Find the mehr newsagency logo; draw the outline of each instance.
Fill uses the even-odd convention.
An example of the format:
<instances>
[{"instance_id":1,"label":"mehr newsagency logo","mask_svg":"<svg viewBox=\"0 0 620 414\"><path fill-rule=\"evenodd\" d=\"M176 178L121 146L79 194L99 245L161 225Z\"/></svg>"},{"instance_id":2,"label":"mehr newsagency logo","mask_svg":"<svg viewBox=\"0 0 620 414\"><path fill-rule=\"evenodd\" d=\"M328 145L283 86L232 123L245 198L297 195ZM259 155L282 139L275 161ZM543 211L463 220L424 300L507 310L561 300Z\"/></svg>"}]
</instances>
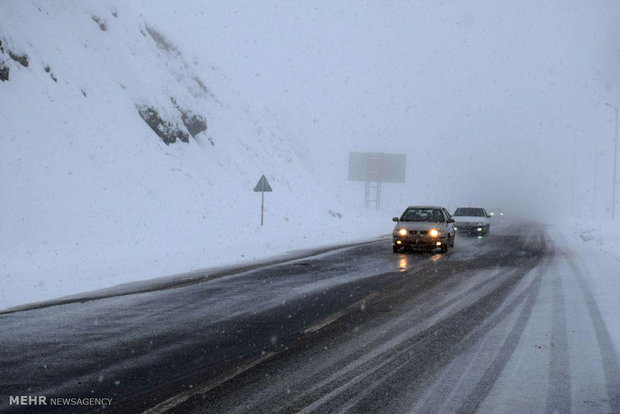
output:
<instances>
[{"instance_id":1,"label":"mehr newsagency logo","mask_svg":"<svg viewBox=\"0 0 620 414\"><path fill-rule=\"evenodd\" d=\"M112 398L88 397L49 397L38 395L24 395L20 396L9 396L9 405L12 406L109 406L112 402Z\"/></svg>"}]
</instances>

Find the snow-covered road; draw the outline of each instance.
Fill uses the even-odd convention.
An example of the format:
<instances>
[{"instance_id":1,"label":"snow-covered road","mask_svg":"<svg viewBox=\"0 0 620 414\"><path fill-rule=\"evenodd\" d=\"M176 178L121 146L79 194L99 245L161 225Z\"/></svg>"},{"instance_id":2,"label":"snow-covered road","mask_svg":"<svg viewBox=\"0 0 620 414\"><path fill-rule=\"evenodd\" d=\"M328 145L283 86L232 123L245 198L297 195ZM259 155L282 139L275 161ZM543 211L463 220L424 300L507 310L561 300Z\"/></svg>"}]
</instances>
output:
<instances>
[{"instance_id":1,"label":"snow-covered road","mask_svg":"<svg viewBox=\"0 0 620 414\"><path fill-rule=\"evenodd\" d=\"M112 411L193 412L561 412L592 413L620 411L620 372L618 356L620 310L616 300L620 278L620 261L613 254L568 230L529 223L497 224L486 239L460 238L449 254L392 254L389 242L380 241L290 262L257 269L173 289L0 315L0 369L0 409L8 409L8 395L95 396L114 398Z\"/></svg>"}]
</instances>

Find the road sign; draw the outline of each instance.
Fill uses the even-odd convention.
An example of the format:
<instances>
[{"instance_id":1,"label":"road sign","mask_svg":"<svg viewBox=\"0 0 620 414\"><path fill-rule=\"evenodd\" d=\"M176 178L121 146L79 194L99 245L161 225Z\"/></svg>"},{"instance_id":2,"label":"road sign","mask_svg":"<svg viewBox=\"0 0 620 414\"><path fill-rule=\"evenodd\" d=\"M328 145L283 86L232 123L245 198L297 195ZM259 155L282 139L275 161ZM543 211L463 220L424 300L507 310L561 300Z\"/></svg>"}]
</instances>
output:
<instances>
[{"instance_id":1,"label":"road sign","mask_svg":"<svg viewBox=\"0 0 620 414\"><path fill-rule=\"evenodd\" d=\"M376 153L369 153L351 152L349 158L349 163L348 180L353 181L368 181L369 177L374 181L396 183L405 183L405 176L406 154Z\"/></svg>"},{"instance_id":2,"label":"road sign","mask_svg":"<svg viewBox=\"0 0 620 414\"><path fill-rule=\"evenodd\" d=\"M272 192L272 190L269 183L264 175L262 175L254 189L254 192Z\"/></svg>"},{"instance_id":3,"label":"road sign","mask_svg":"<svg viewBox=\"0 0 620 414\"><path fill-rule=\"evenodd\" d=\"M267 192L272 192L272 189L264 175L261 175L261 177L258 182L254 189L254 192L261 192L261 225L263 225L264 221L264 193Z\"/></svg>"},{"instance_id":4,"label":"road sign","mask_svg":"<svg viewBox=\"0 0 620 414\"><path fill-rule=\"evenodd\" d=\"M374 201L377 209L380 207L381 184L385 182L396 183L405 183L406 154L372 153L350 152L349 163L348 180L353 181L361 181L365 182L365 206L368 207L370 203Z\"/></svg>"}]
</instances>

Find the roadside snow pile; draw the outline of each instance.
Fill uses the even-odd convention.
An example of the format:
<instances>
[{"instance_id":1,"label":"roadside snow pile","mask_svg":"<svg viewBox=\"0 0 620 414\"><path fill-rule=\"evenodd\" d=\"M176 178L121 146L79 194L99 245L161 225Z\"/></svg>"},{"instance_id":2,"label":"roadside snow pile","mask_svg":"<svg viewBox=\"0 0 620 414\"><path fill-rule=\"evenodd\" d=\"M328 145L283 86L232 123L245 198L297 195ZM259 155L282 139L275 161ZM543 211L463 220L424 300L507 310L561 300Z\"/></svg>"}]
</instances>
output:
<instances>
[{"instance_id":1,"label":"roadside snow pile","mask_svg":"<svg viewBox=\"0 0 620 414\"><path fill-rule=\"evenodd\" d=\"M242 263L296 249L353 241L389 233L391 214L351 207L361 202L338 193L337 183L318 181L283 130L255 112L215 66L199 64L197 59L186 60L186 48L201 48L191 40L161 31L156 23L148 22L126 2L5 0L0 15L0 137L2 148L0 159L0 309L114 285L227 264ZM265 227L260 226L260 195L251 191L263 173L275 191L266 195ZM209 51L200 51L206 56L199 61L208 61Z\"/></svg>"},{"instance_id":2,"label":"roadside snow pile","mask_svg":"<svg viewBox=\"0 0 620 414\"><path fill-rule=\"evenodd\" d=\"M591 291L583 296L583 300L591 311L592 325L606 327L609 337L615 348L616 355L620 354L620 306L618 302L618 293L620 289L620 225L617 221L601 220L583 221L572 224L570 231L561 232L561 237L555 237L556 245L564 246L573 268L562 274L566 278L572 273L578 277L582 277L584 281L582 291ZM605 346L605 335L596 334L600 346ZM567 306L573 307L577 300L567 299ZM599 314L602 322L596 320Z\"/></svg>"},{"instance_id":3,"label":"roadside snow pile","mask_svg":"<svg viewBox=\"0 0 620 414\"><path fill-rule=\"evenodd\" d=\"M577 235L582 240L590 245L595 247L602 251L614 256L620 261L620 222L608 221L582 221L573 223L572 228L573 233Z\"/></svg>"}]
</instances>

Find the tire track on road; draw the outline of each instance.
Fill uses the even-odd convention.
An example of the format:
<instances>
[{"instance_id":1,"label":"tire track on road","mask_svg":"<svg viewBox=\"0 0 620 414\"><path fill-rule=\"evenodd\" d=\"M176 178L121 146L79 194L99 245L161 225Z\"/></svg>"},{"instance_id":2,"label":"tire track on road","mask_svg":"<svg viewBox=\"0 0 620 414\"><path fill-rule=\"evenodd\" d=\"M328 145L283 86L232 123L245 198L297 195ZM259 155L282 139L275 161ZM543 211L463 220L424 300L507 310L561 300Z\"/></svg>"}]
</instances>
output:
<instances>
[{"instance_id":1,"label":"tire track on road","mask_svg":"<svg viewBox=\"0 0 620 414\"><path fill-rule=\"evenodd\" d=\"M392 342L392 347L400 346L404 340L411 337L414 330L416 336L426 328L416 326L464 300L467 296L474 295L478 291L488 287L490 283L502 284L501 280L514 272L515 268L506 269L500 266L498 271L483 281L476 284L467 290L420 314L415 315L414 319L409 318L400 322L395 326L390 326L390 339L383 335L378 339L365 345L353 355L347 355L330 366L330 376L321 371L304 380L303 384L296 384L290 393L296 397L293 403L290 399L288 404L293 404L296 408L312 404L315 399L348 382L358 374L372 368L376 362L375 358L384 358L386 344ZM404 278L396 282L397 286L391 287L387 296L384 291L378 300L366 300L366 312L391 312L386 305L391 309L391 304L402 302L402 292L411 290L411 284L414 283L417 292L423 292L434 287L439 280L448 284L454 275L455 265L462 272L483 268L486 259L475 258L461 263L453 262L446 272L437 273L437 263L426 263L407 270L414 273L414 278ZM277 411L288 412L297 410L286 403L287 397L282 402L282 394L278 393L262 401L254 407L262 411ZM506 247L513 246L518 237L508 236L501 240ZM203 399L214 401L212 396L225 390L213 390L208 397L203 395ZM506 264L510 261L499 249L500 260ZM525 256L519 256L518 260L522 262L531 259ZM347 323L355 325L362 322L350 322L347 315ZM303 341L308 344L307 338Z\"/></svg>"},{"instance_id":2,"label":"tire track on road","mask_svg":"<svg viewBox=\"0 0 620 414\"><path fill-rule=\"evenodd\" d=\"M411 411L425 413L462 411L467 412L475 411L491 389L505 365L512 355L522 333L524 326L531 314L532 304L538 294L542 278L547 268L545 264L540 263L537 270L525 287L512 298L508 297L505 306L501 307L482 324L477 327L462 340L463 350L433 381L425 395L411 407ZM496 343L497 351L492 354L493 358L489 365L483 365L486 358L479 355L489 353L489 346L485 346L485 342ZM491 333L503 324L508 326L505 333ZM472 386L471 381L478 381Z\"/></svg>"},{"instance_id":3,"label":"tire track on road","mask_svg":"<svg viewBox=\"0 0 620 414\"><path fill-rule=\"evenodd\" d=\"M455 352L463 352L475 343L482 336L499 323L521 303L526 295L520 295L503 311L478 329L476 327L479 321L499 306L509 292L538 262L539 257L527 261L519 268L499 287L483 297L473 304L443 320L406 343L404 348L394 349L389 354L399 351L397 357L384 366L380 366L379 370L361 378L353 387L337 395L317 412L339 412L346 409L352 412L367 412L386 410L381 396L394 393L394 384L402 382L419 383L419 379L433 371L439 370L453 358ZM453 341L459 337L468 337L467 341ZM425 356L421 364L417 356ZM374 362L383 365L381 360ZM473 335L467 334L475 331Z\"/></svg>"},{"instance_id":4,"label":"tire track on road","mask_svg":"<svg viewBox=\"0 0 620 414\"><path fill-rule=\"evenodd\" d=\"M553 293L552 304L552 330L550 348L548 391L546 405L546 412L551 413L557 412L562 413L571 413L572 397L570 375L570 360L568 352L567 326L563 283L561 278L556 274L552 284Z\"/></svg>"},{"instance_id":5,"label":"tire track on road","mask_svg":"<svg viewBox=\"0 0 620 414\"><path fill-rule=\"evenodd\" d=\"M609 402L612 412L616 413L620 413L620 366L614 346L596 301L582 273L569 255L563 252L563 256L571 269L583 296L595 333L606 379Z\"/></svg>"},{"instance_id":6,"label":"tire track on road","mask_svg":"<svg viewBox=\"0 0 620 414\"><path fill-rule=\"evenodd\" d=\"M517 297L514 301L515 302L519 299L526 301L511 331L505 340L496 356L474 388L467 397L457 412L460 414L470 413L474 413L480 404L488 395L517 346L531 313L540 289L542 278L549 266L545 264L542 269L539 269L537 275L524 292ZM493 326L499 324L516 306L509 306L505 311L505 315L494 323Z\"/></svg>"},{"instance_id":7,"label":"tire track on road","mask_svg":"<svg viewBox=\"0 0 620 414\"><path fill-rule=\"evenodd\" d=\"M292 344L275 358L241 374L231 381L209 390L203 389L184 403L173 408L175 412L202 411L205 407L214 412L246 411L267 412L297 412L305 409L323 412L341 411L346 408L364 411L389 411L393 406L391 400L410 404L410 394L405 395L400 388L418 387L413 392L419 392L428 375L432 375L474 344L505 317L516 314L527 295L523 295L503 314L506 303L523 277L539 264L544 255L537 237L520 232L497 239L497 248L485 253L480 257L464 258L457 255L455 260L442 265L443 261L425 264L424 270L408 277L401 277L381 289L381 295L368 302L365 307L323 327L317 332L311 332L297 344ZM337 339L344 331L355 337L356 329L370 329L365 333L373 339L351 353L340 354L331 360L321 357L324 351L339 343ZM446 288L453 289L473 275L470 271L479 272L500 266L501 271L491 273L484 283L470 283L466 292L459 291L449 299L440 291L426 297L440 283L447 282ZM310 368L308 377L292 377L282 369L292 363L303 370L303 365L295 361L301 357L315 359L326 366L319 369ZM417 304L432 297L443 298L439 304L432 300L418 312ZM393 321L398 314L397 325L381 326L381 321ZM385 397L395 386L398 391L387 402ZM239 405L239 393L244 396L244 403ZM413 315L405 322L399 319L407 315ZM266 389L255 388L256 383L265 385ZM503 315L500 319L492 318L494 313ZM428 314L430 308L441 314ZM369 335L376 330L381 336ZM419 320L422 315L431 320ZM414 326L424 321L424 326Z\"/></svg>"}]
</instances>

